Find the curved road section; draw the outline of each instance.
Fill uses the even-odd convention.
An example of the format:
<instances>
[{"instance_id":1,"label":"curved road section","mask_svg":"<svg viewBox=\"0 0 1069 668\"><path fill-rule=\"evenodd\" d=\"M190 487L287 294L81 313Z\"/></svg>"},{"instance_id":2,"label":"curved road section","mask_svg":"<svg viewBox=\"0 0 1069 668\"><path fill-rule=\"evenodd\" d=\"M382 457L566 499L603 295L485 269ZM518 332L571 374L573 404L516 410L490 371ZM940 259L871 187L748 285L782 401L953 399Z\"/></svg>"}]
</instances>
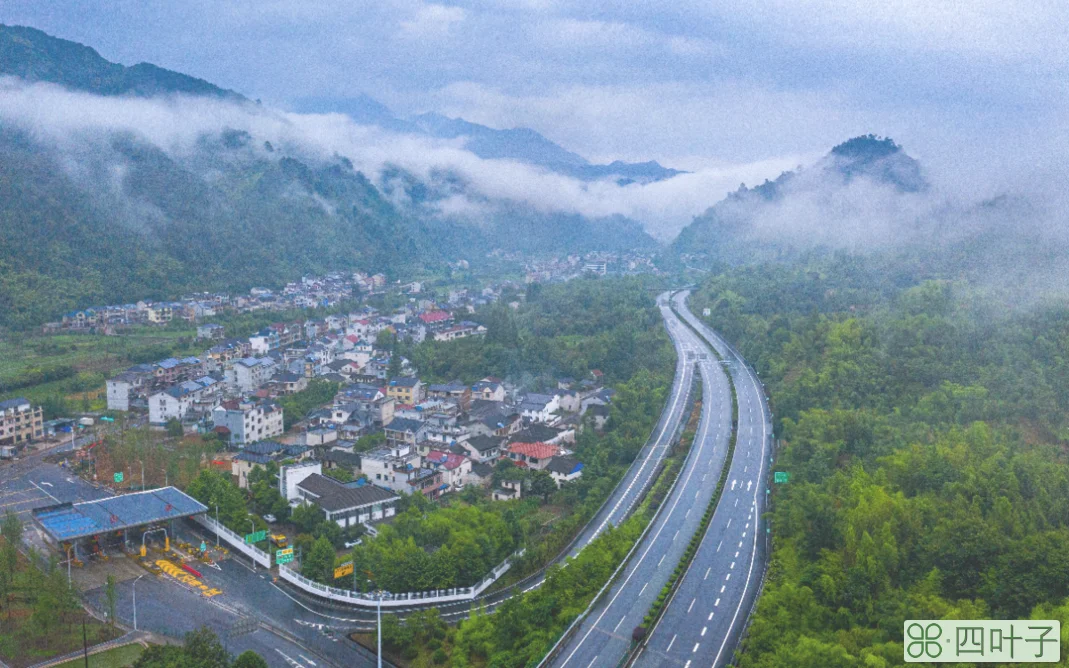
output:
<instances>
[{"instance_id":1,"label":"curved road section","mask_svg":"<svg viewBox=\"0 0 1069 668\"><path fill-rule=\"evenodd\" d=\"M731 423L731 400L729 383L719 361L698 337L669 311L665 316L674 339L682 343L688 363L698 366L703 386L702 413L697 433L672 492L665 500L644 539L622 571L618 579L556 654L553 665L586 668L590 666L615 666L630 650L632 629L641 624L645 614L678 563L691 537L697 530L704 512L710 502L726 459Z\"/></svg>"},{"instance_id":2,"label":"curved road section","mask_svg":"<svg viewBox=\"0 0 1069 668\"><path fill-rule=\"evenodd\" d=\"M553 563L559 563L576 554L608 527L618 525L627 519L655 480L664 456L683 428L688 394L693 382L695 370L694 360L701 354L707 354L706 346L678 319L669 306L669 292L658 295L657 304L677 354L677 366L673 384L660 418L649 439L608 499L572 542ZM315 622L340 629L365 627L375 622L375 610L347 606L316 599L287 587L285 594L306 613L294 618ZM541 585L545 576L545 568L511 587L481 596L474 600L438 605L441 616L451 621L469 616L473 607L482 606L490 610L517 593L528 591ZM397 610L402 615L421 606ZM711 369L719 373L714 360ZM671 559L665 559L666 566Z\"/></svg>"},{"instance_id":3,"label":"curved road section","mask_svg":"<svg viewBox=\"0 0 1069 668\"><path fill-rule=\"evenodd\" d=\"M747 617L754 606L767 557L766 527L762 517L766 505L772 436L771 419L764 393L755 373L732 347L691 313L685 306L686 292L676 297L676 310L714 346L724 359L735 386L739 409L737 441L725 488L708 528L688 570L633 665L642 666L722 667L730 663Z\"/></svg>"}]
</instances>

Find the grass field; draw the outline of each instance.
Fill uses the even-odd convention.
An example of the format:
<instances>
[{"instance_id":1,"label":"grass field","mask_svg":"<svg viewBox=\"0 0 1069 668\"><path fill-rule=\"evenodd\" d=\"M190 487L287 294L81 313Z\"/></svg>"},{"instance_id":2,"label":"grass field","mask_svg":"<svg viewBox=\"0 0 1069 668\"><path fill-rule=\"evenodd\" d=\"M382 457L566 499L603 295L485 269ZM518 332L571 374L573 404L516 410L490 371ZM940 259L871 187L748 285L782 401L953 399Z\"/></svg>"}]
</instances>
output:
<instances>
[{"instance_id":1,"label":"grass field","mask_svg":"<svg viewBox=\"0 0 1069 668\"><path fill-rule=\"evenodd\" d=\"M125 332L120 337L89 334L35 335L10 335L0 342L0 399L23 395L38 403L48 396L62 395L72 399L84 392L102 389L106 377L136 363L156 360L172 355L200 355L204 346L194 344L195 329L160 329L148 327Z\"/></svg>"},{"instance_id":2,"label":"grass field","mask_svg":"<svg viewBox=\"0 0 1069 668\"><path fill-rule=\"evenodd\" d=\"M89 668L125 668L132 665L140 656L144 650L143 645L132 643L94 654L90 654L88 658ZM82 656L76 659L59 664L53 668L81 668L85 667L85 660Z\"/></svg>"}]
</instances>

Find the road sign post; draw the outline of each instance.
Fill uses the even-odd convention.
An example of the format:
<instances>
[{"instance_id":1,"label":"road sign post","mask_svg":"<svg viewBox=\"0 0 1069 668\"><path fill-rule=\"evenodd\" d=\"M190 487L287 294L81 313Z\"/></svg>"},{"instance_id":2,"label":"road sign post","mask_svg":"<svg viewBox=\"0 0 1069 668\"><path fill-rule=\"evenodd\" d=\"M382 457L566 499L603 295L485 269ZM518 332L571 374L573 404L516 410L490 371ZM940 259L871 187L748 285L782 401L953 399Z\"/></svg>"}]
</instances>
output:
<instances>
[{"instance_id":1,"label":"road sign post","mask_svg":"<svg viewBox=\"0 0 1069 668\"><path fill-rule=\"evenodd\" d=\"M789 482L789 472L779 471L774 472L774 483L781 484Z\"/></svg>"},{"instance_id":2,"label":"road sign post","mask_svg":"<svg viewBox=\"0 0 1069 668\"><path fill-rule=\"evenodd\" d=\"M294 553L293 548L287 548L276 551L276 564L283 564L291 562L294 560Z\"/></svg>"},{"instance_id":3,"label":"road sign post","mask_svg":"<svg viewBox=\"0 0 1069 668\"><path fill-rule=\"evenodd\" d=\"M123 482L124 476L123 472L117 472L113 474L113 479L115 483L119 483Z\"/></svg>"}]
</instances>

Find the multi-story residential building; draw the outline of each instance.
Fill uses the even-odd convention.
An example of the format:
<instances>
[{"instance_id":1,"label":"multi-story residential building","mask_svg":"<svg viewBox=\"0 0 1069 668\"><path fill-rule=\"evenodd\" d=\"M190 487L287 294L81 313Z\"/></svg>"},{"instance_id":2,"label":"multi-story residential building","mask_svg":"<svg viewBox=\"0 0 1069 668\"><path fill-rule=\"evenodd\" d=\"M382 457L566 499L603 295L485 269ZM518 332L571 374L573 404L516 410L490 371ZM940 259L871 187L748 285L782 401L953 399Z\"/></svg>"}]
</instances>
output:
<instances>
[{"instance_id":1,"label":"multi-story residential building","mask_svg":"<svg viewBox=\"0 0 1069 668\"><path fill-rule=\"evenodd\" d=\"M424 458L425 465L440 471L442 475L442 481L452 490L459 490L463 488L471 473L473 463L470 458L455 453L438 450L431 450Z\"/></svg>"},{"instance_id":2,"label":"multi-story residential building","mask_svg":"<svg viewBox=\"0 0 1069 668\"><path fill-rule=\"evenodd\" d=\"M210 376L204 376L199 379L179 383L161 392L157 392L149 397L149 422L160 426L172 419L183 420L198 404L205 410L213 409L212 400L217 396L220 383Z\"/></svg>"},{"instance_id":3,"label":"multi-story residential building","mask_svg":"<svg viewBox=\"0 0 1069 668\"><path fill-rule=\"evenodd\" d=\"M205 373L205 365L198 357L186 357L181 359L173 358L167 358L155 364L153 369L154 377L154 386L150 389L158 389L171 386L177 383L202 377Z\"/></svg>"},{"instance_id":4,"label":"multi-story residential building","mask_svg":"<svg viewBox=\"0 0 1069 668\"><path fill-rule=\"evenodd\" d=\"M468 410L471 404L472 394L471 388L457 379L445 384L433 384L428 387L427 396L434 398L440 398L453 400L463 410Z\"/></svg>"},{"instance_id":5,"label":"multi-story residential building","mask_svg":"<svg viewBox=\"0 0 1069 668\"><path fill-rule=\"evenodd\" d=\"M257 355L265 355L280 348L281 342L278 332L272 329L265 329L249 338L250 350Z\"/></svg>"},{"instance_id":6,"label":"multi-story residential building","mask_svg":"<svg viewBox=\"0 0 1069 668\"><path fill-rule=\"evenodd\" d=\"M174 316L175 312L173 305L168 303L160 303L149 306L146 311L146 317L148 322L155 324L165 324L171 322Z\"/></svg>"},{"instance_id":7,"label":"multi-story residential building","mask_svg":"<svg viewBox=\"0 0 1069 668\"><path fill-rule=\"evenodd\" d=\"M547 423L552 421L556 412L560 409L559 395L536 394L532 393L526 396L520 406L520 411L522 416L527 419L534 422Z\"/></svg>"},{"instance_id":8,"label":"multi-story residential building","mask_svg":"<svg viewBox=\"0 0 1069 668\"><path fill-rule=\"evenodd\" d=\"M418 378L412 377L400 377L390 379L387 386L387 396L392 397L400 403L409 405L418 403L422 401L424 397L424 385Z\"/></svg>"},{"instance_id":9,"label":"multi-story residential building","mask_svg":"<svg viewBox=\"0 0 1069 668\"><path fill-rule=\"evenodd\" d=\"M312 451L308 448L300 445L285 445L272 441L263 441L249 444L233 458L231 465L231 472L238 480L238 486L244 489L249 485L248 477L254 467L258 465L264 467L271 462L280 463L287 460L292 460L300 462L306 459Z\"/></svg>"},{"instance_id":10,"label":"multi-story residential building","mask_svg":"<svg viewBox=\"0 0 1069 668\"><path fill-rule=\"evenodd\" d=\"M148 389L154 385L155 378L153 366L149 364L139 364L106 381L107 406L109 410L129 411L131 399L146 396Z\"/></svg>"},{"instance_id":11,"label":"multi-story residential building","mask_svg":"<svg viewBox=\"0 0 1069 668\"><path fill-rule=\"evenodd\" d=\"M218 371L224 369L227 363L233 360L244 358L249 356L251 352L251 346L248 340L236 339L231 339L211 347L205 354L206 362L210 371Z\"/></svg>"},{"instance_id":12,"label":"multi-story residential building","mask_svg":"<svg viewBox=\"0 0 1069 668\"><path fill-rule=\"evenodd\" d=\"M27 442L43 436L43 414L41 406L34 406L26 399L21 397L0 402L0 444L7 445L14 445Z\"/></svg>"},{"instance_id":13,"label":"multi-story residential building","mask_svg":"<svg viewBox=\"0 0 1069 668\"><path fill-rule=\"evenodd\" d=\"M197 340L220 340L224 338L225 332L225 328L221 325L212 323L197 326Z\"/></svg>"},{"instance_id":14,"label":"multi-story residential building","mask_svg":"<svg viewBox=\"0 0 1069 668\"><path fill-rule=\"evenodd\" d=\"M416 420L401 418L395 418L388 424L384 428L387 444L394 447L403 445L414 449L418 441L421 440L421 430L425 427L424 423Z\"/></svg>"},{"instance_id":15,"label":"multi-story residential building","mask_svg":"<svg viewBox=\"0 0 1069 668\"><path fill-rule=\"evenodd\" d=\"M252 401L248 400L231 400L223 403L214 409L213 414L215 428L228 435L229 443L232 447L244 447L248 444L282 435L284 430L283 409L278 403L271 400Z\"/></svg>"},{"instance_id":16,"label":"multi-story residential building","mask_svg":"<svg viewBox=\"0 0 1069 668\"><path fill-rule=\"evenodd\" d=\"M276 371L277 365L271 357L249 357L234 362L232 366L226 373L226 381L242 393L249 393L254 392L270 380Z\"/></svg>"},{"instance_id":17,"label":"multi-story residential building","mask_svg":"<svg viewBox=\"0 0 1069 668\"><path fill-rule=\"evenodd\" d=\"M369 481L395 491L409 493L413 490L409 484L410 477L417 475L420 470L420 455L408 444L399 443L395 445L379 448L363 454L361 458L361 468Z\"/></svg>"}]
</instances>

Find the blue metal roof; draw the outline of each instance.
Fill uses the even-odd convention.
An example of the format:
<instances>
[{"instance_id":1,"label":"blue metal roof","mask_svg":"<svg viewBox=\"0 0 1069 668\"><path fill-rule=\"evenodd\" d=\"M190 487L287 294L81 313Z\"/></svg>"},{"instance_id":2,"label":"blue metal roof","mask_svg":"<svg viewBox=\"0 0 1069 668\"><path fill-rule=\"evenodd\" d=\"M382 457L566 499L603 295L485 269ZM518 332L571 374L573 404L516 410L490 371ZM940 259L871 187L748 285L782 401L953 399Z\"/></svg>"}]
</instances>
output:
<instances>
[{"instance_id":1,"label":"blue metal roof","mask_svg":"<svg viewBox=\"0 0 1069 668\"><path fill-rule=\"evenodd\" d=\"M207 507L172 486L158 489L74 504L61 504L34 510L34 517L44 530L57 540L65 541L167 520L190 516L207 511Z\"/></svg>"}]
</instances>

